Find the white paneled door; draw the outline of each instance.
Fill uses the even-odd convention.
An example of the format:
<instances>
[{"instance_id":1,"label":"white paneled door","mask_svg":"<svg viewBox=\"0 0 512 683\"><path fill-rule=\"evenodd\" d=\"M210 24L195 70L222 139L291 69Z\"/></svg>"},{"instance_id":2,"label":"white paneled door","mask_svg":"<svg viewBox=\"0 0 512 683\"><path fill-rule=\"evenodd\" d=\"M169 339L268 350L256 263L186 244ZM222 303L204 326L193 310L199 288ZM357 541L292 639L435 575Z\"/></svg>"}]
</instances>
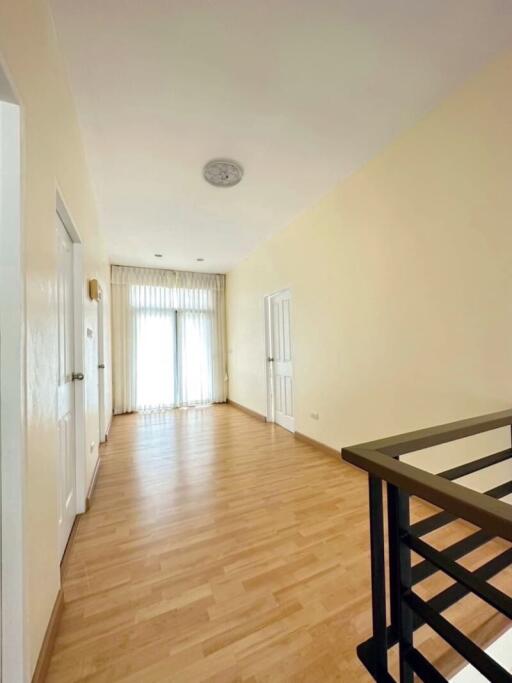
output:
<instances>
[{"instance_id":1,"label":"white paneled door","mask_svg":"<svg viewBox=\"0 0 512 683\"><path fill-rule=\"evenodd\" d=\"M268 383L270 416L273 421L290 431L294 431L293 381L292 364L291 311L291 294L289 290L284 290L268 297L267 343Z\"/></svg>"},{"instance_id":2,"label":"white paneled door","mask_svg":"<svg viewBox=\"0 0 512 683\"><path fill-rule=\"evenodd\" d=\"M76 515L76 461L74 384L73 380L74 366L74 322L73 269L73 243L59 216L57 216L58 274L57 290L58 304L58 416L59 478L59 553L62 558Z\"/></svg>"}]
</instances>

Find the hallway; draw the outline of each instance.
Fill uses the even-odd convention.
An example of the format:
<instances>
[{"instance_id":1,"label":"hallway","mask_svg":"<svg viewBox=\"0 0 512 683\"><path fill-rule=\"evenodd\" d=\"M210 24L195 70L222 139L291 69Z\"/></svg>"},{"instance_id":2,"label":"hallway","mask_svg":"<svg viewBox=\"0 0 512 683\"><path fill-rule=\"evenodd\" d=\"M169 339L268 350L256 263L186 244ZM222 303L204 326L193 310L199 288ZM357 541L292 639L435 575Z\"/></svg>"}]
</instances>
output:
<instances>
[{"instance_id":1,"label":"hallway","mask_svg":"<svg viewBox=\"0 0 512 683\"><path fill-rule=\"evenodd\" d=\"M355 646L370 633L370 599L366 478L361 472L299 441L283 429L260 422L231 407L220 405L214 407L115 417L108 443L103 447L101 468L90 511L82 517L68 558L63 581L66 604L47 680L51 683L82 681L127 681L143 683L170 681L245 681L369 681L356 659ZM467 557L470 565L479 564L494 542ZM439 589L447 579L432 577L425 589ZM465 624L471 629L470 604L465 602ZM440 652L439 643L429 642L432 657ZM443 545L453 542L454 534L444 531ZM478 625L486 617L480 607Z\"/></svg>"}]
</instances>

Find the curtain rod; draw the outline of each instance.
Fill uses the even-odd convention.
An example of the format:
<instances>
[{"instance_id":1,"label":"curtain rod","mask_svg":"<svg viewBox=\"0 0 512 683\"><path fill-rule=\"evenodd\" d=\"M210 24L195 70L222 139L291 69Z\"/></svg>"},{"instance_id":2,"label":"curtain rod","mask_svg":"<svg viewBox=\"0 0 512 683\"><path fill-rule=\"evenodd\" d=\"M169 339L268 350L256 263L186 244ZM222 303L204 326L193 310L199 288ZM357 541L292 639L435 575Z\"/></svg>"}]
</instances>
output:
<instances>
[{"instance_id":1,"label":"curtain rod","mask_svg":"<svg viewBox=\"0 0 512 683\"><path fill-rule=\"evenodd\" d=\"M149 270L159 270L168 272L189 273L197 274L214 275L221 275L225 277L226 273L217 273L198 271L185 271L177 269L165 268L157 268L149 266L138 266L110 263L110 267L121 267L142 269Z\"/></svg>"}]
</instances>

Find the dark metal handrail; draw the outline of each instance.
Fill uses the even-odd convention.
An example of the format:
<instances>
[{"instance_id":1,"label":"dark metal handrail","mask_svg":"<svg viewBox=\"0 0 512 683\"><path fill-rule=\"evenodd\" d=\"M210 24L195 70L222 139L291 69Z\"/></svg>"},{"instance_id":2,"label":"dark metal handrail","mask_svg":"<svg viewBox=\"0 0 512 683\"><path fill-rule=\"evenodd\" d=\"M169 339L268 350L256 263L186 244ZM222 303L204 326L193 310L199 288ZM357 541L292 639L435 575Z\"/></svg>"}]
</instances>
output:
<instances>
[{"instance_id":1,"label":"dark metal handrail","mask_svg":"<svg viewBox=\"0 0 512 683\"><path fill-rule=\"evenodd\" d=\"M351 447L342 451L344 459L373 475L431 503L488 531L512 541L512 507L502 501L494 499L433 474L429 473L409 464L398 461L386 455L357 447Z\"/></svg>"},{"instance_id":2,"label":"dark metal handrail","mask_svg":"<svg viewBox=\"0 0 512 683\"><path fill-rule=\"evenodd\" d=\"M352 448L362 448L366 450L378 451L394 457L456 440L502 427L512 425L512 410L509 409L480 416L401 434L361 444L344 450L352 450Z\"/></svg>"},{"instance_id":3,"label":"dark metal handrail","mask_svg":"<svg viewBox=\"0 0 512 683\"><path fill-rule=\"evenodd\" d=\"M403 489L411 495L416 495L490 532L512 541L512 506L462 486L437 475L426 472L414 466L399 461L398 456L506 426L512 425L512 409L426 429L411 432L342 449L343 459L370 473Z\"/></svg>"},{"instance_id":4,"label":"dark metal handrail","mask_svg":"<svg viewBox=\"0 0 512 683\"><path fill-rule=\"evenodd\" d=\"M512 676L442 616L442 612L466 595L472 592L509 618L512 614L512 600L486 581L511 564L512 549L506 550L471 573L456 561L497 535L512 542L512 507L498 499L512 492L512 480L481 494L458 484L453 480L512 458L512 447L433 475L398 459L402 455L506 426L512 426L512 409L344 448L341 454L345 460L369 473L369 497L373 636L358 647L358 656L376 681L390 683L395 680L389 675L387 650L399 642L400 683L411 683L415 672L422 680L436 682L446 680L414 646L414 631L425 622L491 681L512 683ZM463 518L481 529L440 552L420 538L458 518ZM436 571L443 571L455 580L454 584L425 603L411 588ZM409 496L417 496L439 507L443 510L411 526L409 519ZM387 625L382 481L387 483L387 512L388 522L390 625ZM411 566L411 549L424 557L419 565Z\"/></svg>"}]
</instances>

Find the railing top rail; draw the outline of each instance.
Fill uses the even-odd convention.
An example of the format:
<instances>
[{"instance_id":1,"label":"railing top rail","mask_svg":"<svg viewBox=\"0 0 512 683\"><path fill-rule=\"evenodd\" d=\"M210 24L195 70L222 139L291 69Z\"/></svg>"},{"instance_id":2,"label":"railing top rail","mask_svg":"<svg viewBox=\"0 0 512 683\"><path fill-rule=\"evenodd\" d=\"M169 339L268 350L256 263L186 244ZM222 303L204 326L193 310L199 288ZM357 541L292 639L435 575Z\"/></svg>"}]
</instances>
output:
<instances>
[{"instance_id":1,"label":"railing top rail","mask_svg":"<svg viewBox=\"0 0 512 683\"><path fill-rule=\"evenodd\" d=\"M434 474L427 472L397 459L401 455L495 429L512 424L512 409L426 429L416 431L342 449L343 459L379 478L384 480L449 512L456 516L464 519L489 532L506 539L512 541L512 505L473 490Z\"/></svg>"},{"instance_id":2,"label":"railing top rail","mask_svg":"<svg viewBox=\"0 0 512 683\"><path fill-rule=\"evenodd\" d=\"M512 425L512 409L496 412L481 416L453 422L429 428L422 429L373 441L356 445L349 449L359 448L370 451L377 451L394 457L474 435L509 425Z\"/></svg>"},{"instance_id":3,"label":"railing top rail","mask_svg":"<svg viewBox=\"0 0 512 683\"><path fill-rule=\"evenodd\" d=\"M400 461L381 453L364 449L360 447L343 448L343 459L380 478L451 513L472 523L488 532L512 541L512 505L506 503Z\"/></svg>"}]
</instances>

